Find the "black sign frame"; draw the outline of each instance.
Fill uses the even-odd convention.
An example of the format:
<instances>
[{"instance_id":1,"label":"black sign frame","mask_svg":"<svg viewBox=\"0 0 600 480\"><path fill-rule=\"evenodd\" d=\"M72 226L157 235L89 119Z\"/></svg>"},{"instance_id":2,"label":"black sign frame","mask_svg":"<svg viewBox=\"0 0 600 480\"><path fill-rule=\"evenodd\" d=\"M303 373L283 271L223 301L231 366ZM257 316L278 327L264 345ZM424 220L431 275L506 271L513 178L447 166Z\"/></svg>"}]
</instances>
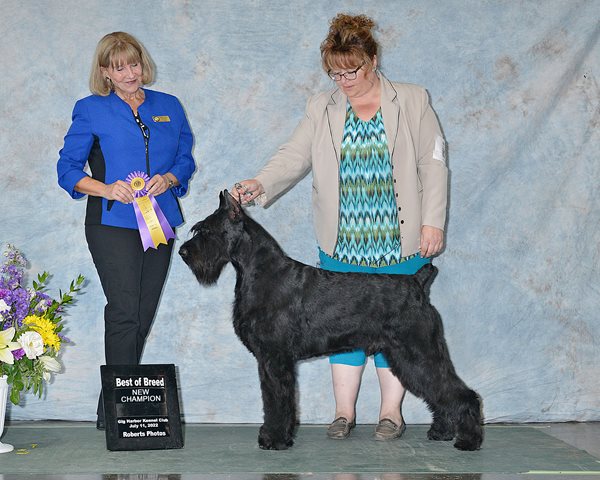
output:
<instances>
[{"instance_id":1,"label":"black sign frame","mask_svg":"<svg viewBox=\"0 0 600 480\"><path fill-rule=\"evenodd\" d=\"M182 448L184 444L180 413L179 400L175 368L175 364L146 364L142 365L104 365L100 366L105 419L107 449L112 451L125 450L157 450Z\"/></svg>"}]
</instances>

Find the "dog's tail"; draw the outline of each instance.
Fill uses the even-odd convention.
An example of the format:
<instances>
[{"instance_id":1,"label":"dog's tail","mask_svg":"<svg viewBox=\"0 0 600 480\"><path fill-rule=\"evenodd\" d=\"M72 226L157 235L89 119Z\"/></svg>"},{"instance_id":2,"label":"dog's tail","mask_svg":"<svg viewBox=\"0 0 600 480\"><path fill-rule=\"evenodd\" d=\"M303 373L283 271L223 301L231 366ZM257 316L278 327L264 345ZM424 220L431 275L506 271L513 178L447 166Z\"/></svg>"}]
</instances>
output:
<instances>
[{"instance_id":1,"label":"dog's tail","mask_svg":"<svg viewBox=\"0 0 600 480\"><path fill-rule=\"evenodd\" d=\"M427 263L414 275L416 279L421 286L425 292L428 297L430 293L430 287L438 272L438 270L435 266L430 263Z\"/></svg>"}]
</instances>

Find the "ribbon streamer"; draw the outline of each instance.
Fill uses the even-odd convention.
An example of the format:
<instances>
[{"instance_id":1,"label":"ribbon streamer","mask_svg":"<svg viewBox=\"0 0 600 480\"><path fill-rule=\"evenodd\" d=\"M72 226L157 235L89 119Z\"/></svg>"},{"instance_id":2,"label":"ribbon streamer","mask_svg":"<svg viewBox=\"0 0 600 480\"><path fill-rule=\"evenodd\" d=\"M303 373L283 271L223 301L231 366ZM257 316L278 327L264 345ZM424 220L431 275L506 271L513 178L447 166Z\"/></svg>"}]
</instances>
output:
<instances>
[{"instance_id":1,"label":"ribbon streamer","mask_svg":"<svg viewBox=\"0 0 600 480\"><path fill-rule=\"evenodd\" d=\"M174 233L156 200L152 195L148 195L146 185L150 179L145 172L135 171L127 176L126 181L130 184L134 191L134 199L133 206L144 251L151 247L157 249L159 244L167 244L168 239L175 238Z\"/></svg>"}]
</instances>

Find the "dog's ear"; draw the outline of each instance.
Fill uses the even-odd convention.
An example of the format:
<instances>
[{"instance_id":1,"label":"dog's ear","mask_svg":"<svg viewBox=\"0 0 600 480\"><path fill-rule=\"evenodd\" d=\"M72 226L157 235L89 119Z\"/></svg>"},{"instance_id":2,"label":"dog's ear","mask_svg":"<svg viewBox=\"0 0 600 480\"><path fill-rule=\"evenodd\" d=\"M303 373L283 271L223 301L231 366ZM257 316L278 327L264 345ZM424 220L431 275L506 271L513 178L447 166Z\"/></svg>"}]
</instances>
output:
<instances>
[{"instance_id":1,"label":"dog's ear","mask_svg":"<svg viewBox=\"0 0 600 480\"><path fill-rule=\"evenodd\" d=\"M220 208L225 208L228 212L229 218L233 221L240 221L243 215L243 210L239 201L226 190L224 190L220 196Z\"/></svg>"}]
</instances>

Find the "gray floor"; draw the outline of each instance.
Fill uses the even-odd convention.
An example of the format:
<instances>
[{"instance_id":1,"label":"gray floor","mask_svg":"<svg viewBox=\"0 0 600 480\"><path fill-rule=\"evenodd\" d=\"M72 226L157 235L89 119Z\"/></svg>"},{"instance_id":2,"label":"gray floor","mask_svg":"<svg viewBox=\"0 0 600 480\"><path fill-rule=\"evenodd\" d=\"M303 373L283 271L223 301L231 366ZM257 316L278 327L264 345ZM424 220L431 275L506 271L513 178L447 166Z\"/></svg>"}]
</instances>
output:
<instances>
[{"instance_id":1,"label":"gray floor","mask_svg":"<svg viewBox=\"0 0 600 480\"><path fill-rule=\"evenodd\" d=\"M2 442L15 445L15 451L0 455L0 480L98 479L123 480L133 479L198 480L212 479L249 480L432 480L590 479L600 480L600 423L527 424L523 425L486 425L484 447L478 452L459 452L448 442L431 442L426 439L427 425L410 425L402 439L390 443L374 442L371 437L373 426L360 425L346 441L327 440L323 425L300 426L293 449L281 452L264 452L256 446L257 425L220 425L194 424L185 426L185 445L183 449L155 451L111 452L107 450L104 435L87 422L12 422L6 426Z\"/></svg>"}]
</instances>

